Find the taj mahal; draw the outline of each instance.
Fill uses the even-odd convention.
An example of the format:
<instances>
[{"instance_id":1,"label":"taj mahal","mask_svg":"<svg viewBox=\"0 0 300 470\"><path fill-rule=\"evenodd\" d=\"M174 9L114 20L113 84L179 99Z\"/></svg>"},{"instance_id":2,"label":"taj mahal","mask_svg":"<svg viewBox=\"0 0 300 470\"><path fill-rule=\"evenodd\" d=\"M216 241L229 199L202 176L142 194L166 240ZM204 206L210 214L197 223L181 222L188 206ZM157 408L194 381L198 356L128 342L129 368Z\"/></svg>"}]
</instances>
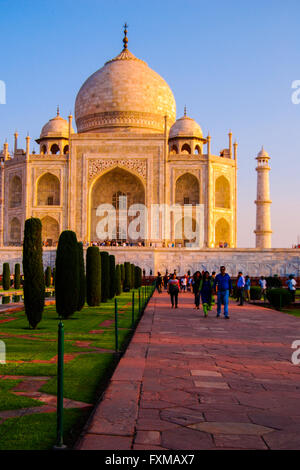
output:
<instances>
[{"instance_id":1,"label":"taj mahal","mask_svg":"<svg viewBox=\"0 0 300 470\"><path fill-rule=\"evenodd\" d=\"M75 124L71 114L65 120L59 112L42 127L40 136L35 139L39 147L38 153L32 151L31 138L27 134L25 149L18 147L18 132L14 133L14 148L11 152L6 141L0 154L0 249L1 261L17 262L21 260L24 221L31 216L42 220L45 266L55 263L55 249L60 233L65 229L74 230L84 245L103 242L97 231L99 216L97 209L100 205L114 208L119 220L124 211L119 202L124 199L128 208L135 205L169 207L189 207L190 224L193 230L197 224L201 225L201 238L187 236L184 230L184 216L177 218L172 211L165 215L160 211L154 221L149 211L146 216L146 229L138 239L131 239L125 228L132 218L130 214L122 230L116 228L110 236L116 246L104 247L118 258L140 263L147 273L175 269L180 272L202 268L213 270L225 263L231 274L240 269L251 275L300 273L300 257L296 249L271 249L271 205L269 183L270 157L263 147L256 156L257 186L256 211L256 227L248 227L255 232L256 248L237 248L237 191L238 145L231 132L228 133L228 146L215 155L211 151L211 135L204 135L199 124L189 116L186 107L181 116L177 119L175 98L166 81L142 60L134 56L128 49L127 29L125 25L122 51L87 79L78 92L75 103ZM201 207L200 223L195 215L196 207ZM153 238L153 223L157 228L159 236Z\"/></svg>"}]
</instances>

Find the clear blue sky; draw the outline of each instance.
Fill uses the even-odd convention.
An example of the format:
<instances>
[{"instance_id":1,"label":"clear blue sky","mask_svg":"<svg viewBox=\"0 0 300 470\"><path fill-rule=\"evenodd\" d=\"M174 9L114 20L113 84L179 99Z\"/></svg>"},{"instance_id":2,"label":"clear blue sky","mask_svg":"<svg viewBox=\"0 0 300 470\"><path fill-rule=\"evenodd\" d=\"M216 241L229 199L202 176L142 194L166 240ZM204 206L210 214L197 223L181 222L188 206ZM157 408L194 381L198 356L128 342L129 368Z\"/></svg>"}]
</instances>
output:
<instances>
[{"instance_id":1,"label":"clear blue sky","mask_svg":"<svg viewBox=\"0 0 300 470\"><path fill-rule=\"evenodd\" d=\"M230 128L239 145L238 198L238 245L242 247L254 246L256 180L255 157L263 144L271 157L271 183L273 247L288 247L295 243L300 232L300 206L299 202L300 164L300 105L293 105L291 99L291 82L300 78L300 41L299 30L300 0L226 0L184 0L154 0L147 2L136 0L113 0L109 2L100 0L0 0L1 34L1 58L0 79L5 81L7 89L7 105L0 105L0 141L2 145L6 137L12 149L14 130L18 130L22 147L27 130L33 138L38 138L42 126L55 115L57 103L64 117L74 110L75 95L86 78L122 50L122 25L128 21L129 49L166 79L173 92L177 103L177 116L181 117L185 103L189 115L200 124L205 135L209 131L212 137L212 151L218 154L219 150L227 146L227 135Z\"/></svg>"}]
</instances>

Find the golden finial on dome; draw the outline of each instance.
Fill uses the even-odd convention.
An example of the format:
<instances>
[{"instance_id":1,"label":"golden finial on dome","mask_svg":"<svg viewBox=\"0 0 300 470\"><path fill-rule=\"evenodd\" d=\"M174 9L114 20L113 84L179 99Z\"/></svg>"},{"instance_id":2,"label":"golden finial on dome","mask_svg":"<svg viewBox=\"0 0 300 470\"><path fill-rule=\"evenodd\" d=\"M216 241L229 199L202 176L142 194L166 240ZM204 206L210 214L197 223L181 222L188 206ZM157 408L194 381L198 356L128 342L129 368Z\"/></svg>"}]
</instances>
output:
<instances>
[{"instance_id":1,"label":"golden finial on dome","mask_svg":"<svg viewBox=\"0 0 300 470\"><path fill-rule=\"evenodd\" d=\"M124 37L123 39L124 49L127 49L128 40L127 35L127 30L128 26L126 22L124 25Z\"/></svg>"},{"instance_id":2,"label":"golden finial on dome","mask_svg":"<svg viewBox=\"0 0 300 470\"><path fill-rule=\"evenodd\" d=\"M186 113L186 104L184 107L184 116L185 118L187 114Z\"/></svg>"},{"instance_id":3,"label":"golden finial on dome","mask_svg":"<svg viewBox=\"0 0 300 470\"><path fill-rule=\"evenodd\" d=\"M58 104L57 106L57 116L59 116L60 115L59 106Z\"/></svg>"}]
</instances>

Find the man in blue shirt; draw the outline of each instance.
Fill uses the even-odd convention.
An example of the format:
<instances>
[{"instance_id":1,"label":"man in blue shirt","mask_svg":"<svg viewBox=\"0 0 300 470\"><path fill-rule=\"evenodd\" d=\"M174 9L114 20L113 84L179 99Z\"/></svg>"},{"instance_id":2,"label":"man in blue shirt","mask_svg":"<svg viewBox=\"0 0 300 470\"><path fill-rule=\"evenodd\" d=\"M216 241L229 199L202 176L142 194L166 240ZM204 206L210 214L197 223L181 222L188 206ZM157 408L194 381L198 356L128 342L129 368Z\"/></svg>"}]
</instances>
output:
<instances>
[{"instance_id":1,"label":"man in blue shirt","mask_svg":"<svg viewBox=\"0 0 300 470\"><path fill-rule=\"evenodd\" d=\"M244 294L245 280L242 272L241 271L238 273L237 286L237 302L239 302L239 305L243 306Z\"/></svg>"},{"instance_id":2,"label":"man in blue shirt","mask_svg":"<svg viewBox=\"0 0 300 470\"><path fill-rule=\"evenodd\" d=\"M220 266L220 273L216 276L214 281L213 288L217 294L217 318L220 318L221 310L221 306L223 302L224 305L224 313L225 319L229 319L228 308L229 295L232 291L232 285L230 276L226 272L225 266Z\"/></svg>"}]
</instances>

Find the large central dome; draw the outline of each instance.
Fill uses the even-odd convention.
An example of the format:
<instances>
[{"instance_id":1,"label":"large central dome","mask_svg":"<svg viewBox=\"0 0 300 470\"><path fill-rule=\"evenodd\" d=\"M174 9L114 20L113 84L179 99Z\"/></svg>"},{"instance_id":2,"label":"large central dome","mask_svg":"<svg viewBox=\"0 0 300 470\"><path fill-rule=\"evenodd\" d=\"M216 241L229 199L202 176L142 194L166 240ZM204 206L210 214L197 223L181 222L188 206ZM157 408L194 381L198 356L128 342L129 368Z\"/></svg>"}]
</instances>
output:
<instances>
[{"instance_id":1,"label":"large central dome","mask_svg":"<svg viewBox=\"0 0 300 470\"><path fill-rule=\"evenodd\" d=\"M168 125L172 125L176 118L176 103L172 92L165 80L148 66L145 62L137 58L125 47L119 55L108 62L85 81L78 93L75 105L75 116L78 132L108 132L113 131L154 132L164 132L164 117L168 115Z\"/></svg>"}]
</instances>

